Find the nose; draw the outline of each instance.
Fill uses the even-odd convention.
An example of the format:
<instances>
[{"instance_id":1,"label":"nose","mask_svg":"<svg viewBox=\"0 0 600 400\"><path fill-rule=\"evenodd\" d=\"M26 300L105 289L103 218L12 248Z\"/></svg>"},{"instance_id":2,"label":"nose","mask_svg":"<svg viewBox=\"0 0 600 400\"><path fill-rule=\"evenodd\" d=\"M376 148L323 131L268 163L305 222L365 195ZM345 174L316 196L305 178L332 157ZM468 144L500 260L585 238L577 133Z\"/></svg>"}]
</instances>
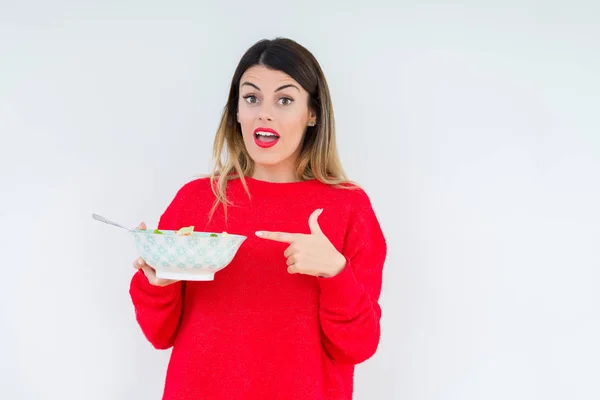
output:
<instances>
[{"instance_id":1,"label":"nose","mask_svg":"<svg viewBox=\"0 0 600 400\"><path fill-rule=\"evenodd\" d=\"M260 121L266 121L270 122L273 121L273 115L272 111L269 106L263 104L261 107L260 111L258 116Z\"/></svg>"}]
</instances>

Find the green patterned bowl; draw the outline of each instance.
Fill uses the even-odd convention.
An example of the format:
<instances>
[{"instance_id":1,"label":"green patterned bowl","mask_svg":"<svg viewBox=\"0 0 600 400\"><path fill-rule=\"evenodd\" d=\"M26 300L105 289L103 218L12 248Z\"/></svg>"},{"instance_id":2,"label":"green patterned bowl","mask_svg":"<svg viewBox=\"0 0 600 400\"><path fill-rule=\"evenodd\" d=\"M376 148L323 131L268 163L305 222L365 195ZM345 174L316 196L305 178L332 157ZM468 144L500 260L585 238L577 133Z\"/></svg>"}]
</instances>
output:
<instances>
[{"instance_id":1,"label":"green patterned bowl","mask_svg":"<svg viewBox=\"0 0 600 400\"><path fill-rule=\"evenodd\" d=\"M137 230L132 232L139 255L146 263L155 269L157 278L193 281L213 281L215 273L223 269L232 261L241 245L247 237L233 234L219 234L207 232L194 232L189 236L176 235L175 231L161 230L162 234L157 234L150 230Z\"/></svg>"}]
</instances>

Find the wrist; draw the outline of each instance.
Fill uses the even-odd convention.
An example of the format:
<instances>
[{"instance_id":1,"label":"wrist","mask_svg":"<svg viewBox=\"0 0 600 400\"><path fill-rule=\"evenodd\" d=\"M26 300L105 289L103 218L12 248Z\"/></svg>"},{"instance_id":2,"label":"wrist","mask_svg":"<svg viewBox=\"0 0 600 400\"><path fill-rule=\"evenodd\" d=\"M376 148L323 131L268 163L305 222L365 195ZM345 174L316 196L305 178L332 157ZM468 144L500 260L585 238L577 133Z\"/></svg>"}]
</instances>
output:
<instances>
[{"instance_id":1,"label":"wrist","mask_svg":"<svg viewBox=\"0 0 600 400\"><path fill-rule=\"evenodd\" d=\"M347 262L346 258L340 253L339 252L337 257L330 272L325 276L323 277L330 278L335 277L345 269Z\"/></svg>"}]
</instances>

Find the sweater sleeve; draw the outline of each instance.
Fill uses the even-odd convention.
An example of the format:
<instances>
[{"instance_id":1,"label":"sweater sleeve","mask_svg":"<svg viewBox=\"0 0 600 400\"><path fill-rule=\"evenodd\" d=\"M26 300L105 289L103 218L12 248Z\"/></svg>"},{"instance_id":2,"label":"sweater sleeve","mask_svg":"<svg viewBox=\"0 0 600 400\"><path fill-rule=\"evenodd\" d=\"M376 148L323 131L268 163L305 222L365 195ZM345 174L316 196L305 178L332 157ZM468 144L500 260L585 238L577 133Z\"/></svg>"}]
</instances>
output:
<instances>
[{"instance_id":1,"label":"sweater sleeve","mask_svg":"<svg viewBox=\"0 0 600 400\"><path fill-rule=\"evenodd\" d=\"M133 276L130 283L130 296L134 307L136 320L147 340L157 349L167 349L173 346L179 325L182 309L184 283L180 281L163 287L155 286L149 283L143 271L139 270ZM157 229L172 230L179 229L177 222L184 199L184 187L178 192L161 217Z\"/></svg>"},{"instance_id":2,"label":"sweater sleeve","mask_svg":"<svg viewBox=\"0 0 600 400\"><path fill-rule=\"evenodd\" d=\"M326 352L333 361L342 364L358 364L370 358L379 346L381 309L378 302L382 285L382 272L387 253L386 240L368 197L363 193L350 218L350 223L345 242L341 251L347 261L344 269L336 276L329 278L318 278L320 289L320 318L323 345Z\"/></svg>"}]
</instances>

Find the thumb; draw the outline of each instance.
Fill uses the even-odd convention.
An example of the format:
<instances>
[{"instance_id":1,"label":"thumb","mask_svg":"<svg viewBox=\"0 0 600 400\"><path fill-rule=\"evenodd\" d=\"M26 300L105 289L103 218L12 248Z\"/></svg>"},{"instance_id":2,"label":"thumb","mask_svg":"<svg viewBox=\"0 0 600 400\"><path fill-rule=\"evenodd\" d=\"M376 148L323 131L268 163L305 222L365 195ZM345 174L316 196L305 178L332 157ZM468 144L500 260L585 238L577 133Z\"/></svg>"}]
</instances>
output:
<instances>
[{"instance_id":1,"label":"thumb","mask_svg":"<svg viewBox=\"0 0 600 400\"><path fill-rule=\"evenodd\" d=\"M314 211L313 212L309 218L309 224L310 230L312 234L323 234L323 233L318 222L318 218L322 212L324 210L322 209L318 209Z\"/></svg>"}]
</instances>

